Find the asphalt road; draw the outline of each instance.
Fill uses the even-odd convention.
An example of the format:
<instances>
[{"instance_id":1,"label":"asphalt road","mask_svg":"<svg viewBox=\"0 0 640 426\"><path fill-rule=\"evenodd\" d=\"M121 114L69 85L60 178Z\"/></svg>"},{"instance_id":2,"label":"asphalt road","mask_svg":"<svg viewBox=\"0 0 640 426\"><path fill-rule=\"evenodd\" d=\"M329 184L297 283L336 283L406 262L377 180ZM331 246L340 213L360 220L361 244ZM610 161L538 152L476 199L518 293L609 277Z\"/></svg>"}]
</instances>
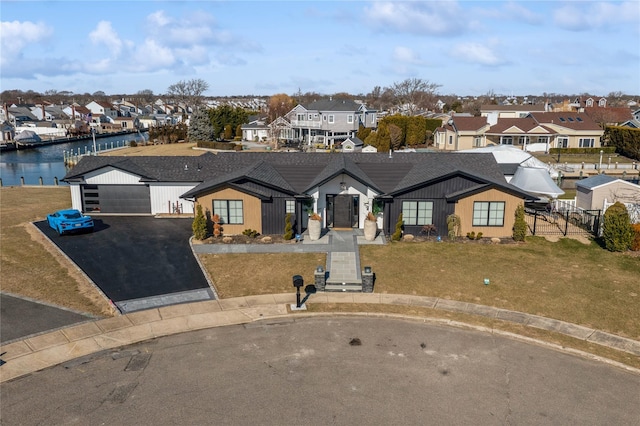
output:
<instances>
[{"instance_id":1,"label":"asphalt road","mask_svg":"<svg viewBox=\"0 0 640 426\"><path fill-rule=\"evenodd\" d=\"M287 319L211 329L162 338L73 361L3 384L0 404L3 424L149 424L372 425L440 424L473 425L533 424L538 425L637 425L640 418L640 376L612 366L483 332L394 319L341 317Z\"/></svg>"},{"instance_id":2,"label":"asphalt road","mask_svg":"<svg viewBox=\"0 0 640 426\"><path fill-rule=\"evenodd\" d=\"M189 247L188 240L192 233L191 227L192 219L160 219L148 217L102 216L94 218L95 227L94 232L60 236L43 221L34 223L93 280L112 301L116 302L199 289L208 288L208 284Z\"/></svg>"},{"instance_id":3,"label":"asphalt road","mask_svg":"<svg viewBox=\"0 0 640 426\"><path fill-rule=\"evenodd\" d=\"M64 309L4 294L0 294L0 343L2 343L34 334L55 329L77 323L93 319L92 317L80 314Z\"/></svg>"}]
</instances>

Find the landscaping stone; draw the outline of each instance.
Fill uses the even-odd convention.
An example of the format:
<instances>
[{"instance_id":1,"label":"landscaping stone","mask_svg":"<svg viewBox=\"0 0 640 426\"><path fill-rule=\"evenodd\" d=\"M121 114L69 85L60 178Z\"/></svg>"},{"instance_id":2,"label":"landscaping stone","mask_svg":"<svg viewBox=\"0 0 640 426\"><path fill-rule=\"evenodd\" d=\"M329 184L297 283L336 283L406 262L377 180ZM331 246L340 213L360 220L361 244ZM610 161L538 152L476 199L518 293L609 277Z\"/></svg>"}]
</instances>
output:
<instances>
[{"instance_id":1,"label":"landscaping stone","mask_svg":"<svg viewBox=\"0 0 640 426\"><path fill-rule=\"evenodd\" d=\"M233 238L228 236L224 236L222 240L224 244L229 244L233 242Z\"/></svg>"},{"instance_id":2,"label":"landscaping stone","mask_svg":"<svg viewBox=\"0 0 640 426\"><path fill-rule=\"evenodd\" d=\"M272 243L273 241L272 237L268 236L266 236L261 239L262 244L263 243Z\"/></svg>"},{"instance_id":3,"label":"landscaping stone","mask_svg":"<svg viewBox=\"0 0 640 426\"><path fill-rule=\"evenodd\" d=\"M494 244L500 244L501 241L500 238L494 237L492 238L491 239L491 243Z\"/></svg>"},{"instance_id":4,"label":"landscaping stone","mask_svg":"<svg viewBox=\"0 0 640 426\"><path fill-rule=\"evenodd\" d=\"M414 235L410 234L405 234L403 237L403 241L408 242L410 242L414 240Z\"/></svg>"}]
</instances>

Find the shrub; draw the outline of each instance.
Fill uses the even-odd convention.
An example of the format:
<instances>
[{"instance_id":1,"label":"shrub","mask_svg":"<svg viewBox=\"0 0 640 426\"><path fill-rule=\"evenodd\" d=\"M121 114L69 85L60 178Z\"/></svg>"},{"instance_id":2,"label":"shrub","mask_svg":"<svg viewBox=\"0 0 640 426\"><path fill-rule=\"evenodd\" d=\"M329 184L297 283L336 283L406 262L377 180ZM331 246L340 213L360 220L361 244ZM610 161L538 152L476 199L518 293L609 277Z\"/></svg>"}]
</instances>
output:
<instances>
[{"instance_id":1,"label":"shrub","mask_svg":"<svg viewBox=\"0 0 640 426\"><path fill-rule=\"evenodd\" d=\"M433 224L429 224L427 225L423 225L421 232L422 233L427 235L427 237L430 237L432 233L435 234L437 230L436 226Z\"/></svg>"},{"instance_id":2,"label":"shrub","mask_svg":"<svg viewBox=\"0 0 640 426\"><path fill-rule=\"evenodd\" d=\"M245 229L242 233L243 235L248 236L252 238L256 238L259 234L260 235L258 231L251 229Z\"/></svg>"},{"instance_id":3,"label":"shrub","mask_svg":"<svg viewBox=\"0 0 640 426\"><path fill-rule=\"evenodd\" d=\"M369 212L366 217L366 220L371 221L376 221L376 218L372 212Z\"/></svg>"},{"instance_id":4,"label":"shrub","mask_svg":"<svg viewBox=\"0 0 640 426\"><path fill-rule=\"evenodd\" d=\"M198 204L196 208L196 214L193 221L192 226L193 236L198 240L204 240L207 235L207 221L205 216L203 212L202 206Z\"/></svg>"},{"instance_id":5,"label":"shrub","mask_svg":"<svg viewBox=\"0 0 640 426\"><path fill-rule=\"evenodd\" d=\"M287 213L285 217L285 225L284 234L283 238L286 240L290 240L293 239L294 235L292 221L291 219L292 215L291 213Z\"/></svg>"},{"instance_id":6,"label":"shrub","mask_svg":"<svg viewBox=\"0 0 640 426\"><path fill-rule=\"evenodd\" d=\"M133 148L133 147L137 147L138 145L136 141L135 140L131 140L129 144L129 146Z\"/></svg>"},{"instance_id":7,"label":"shrub","mask_svg":"<svg viewBox=\"0 0 640 426\"><path fill-rule=\"evenodd\" d=\"M218 214L214 214L212 218L213 224L214 222L213 229L213 233L215 237L220 237L222 234L222 227L220 221L220 217Z\"/></svg>"},{"instance_id":8,"label":"shrub","mask_svg":"<svg viewBox=\"0 0 640 426\"><path fill-rule=\"evenodd\" d=\"M484 233L480 232L476 235L476 238L474 239L479 240L482 238L483 234Z\"/></svg>"},{"instance_id":9,"label":"shrub","mask_svg":"<svg viewBox=\"0 0 640 426\"><path fill-rule=\"evenodd\" d=\"M523 205L520 204L516 209L515 214L515 220L514 225L512 230L513 232L512 236L515 241L524 241L527 233L527 224L525 220L525 214Z\"/></svg>"},{"instance_id":10,"label":"shrub","mask_svg":"<svg viewBox=\"0 0 640 426\"><path fill-rule=\"evenodd\" d=\"M616 202L605 211L603 218L603 239L606 250L615 251L619 252L628 250L631 247L633 239L633 230L630 223L630 220L626 206L622 203Z\"/></svg>"},{"instance_id":11,"label":"shrub","mask_svg":"<svg viewBox=\"0 0 640 426\"><path fill-rule=\"evenodd\" d=\"M633 233L634 233L632 242L631 246L631 250L636 251L640 251L640 223L636 224L632 224Z\"/></svg>"},{"instance_id":12,"label":"shrub","mask_svg":"<svg viewBox=\"0 0 640 426\"><path fill-rule=\"evenodd\" d=\"M473 232L468 232L467 234L467 238L471 240L474 240L476 237L475 232L471 231Z\"/></svg>"},{"instance_id":13,"label":"shrub","mask_svg":"<svg viewBox=\"0 0 640 426\"><path fill-rule=\"evenodd\" d=\"M321 221L322 219L322 218L318 213L314 212L309 217L310 220L314 220Z\"/></svg>"},{"instance_id":14,"label":"shrub","mask_svg":"<svg viewBox=\"0 0 640 426\"><path fill-rule=\"evenodd\" d=\"M448 233L449 238L452 240L460 235L460 230L461 224L460 217L454 214L450 214L446 219L447 223Z\"/></svg>"},{"instance_id":15,"label":"shrub","mask_svg":"<svg viewBox=\"0 0 640 426\"><path fill-rule=\"evenodd\" d=\"M400 241L402 237L403 216L401 212L396 223L395 227L395 231L392 235L391 239L393 240L391 241Z\"/></svg>"}]
</instances>

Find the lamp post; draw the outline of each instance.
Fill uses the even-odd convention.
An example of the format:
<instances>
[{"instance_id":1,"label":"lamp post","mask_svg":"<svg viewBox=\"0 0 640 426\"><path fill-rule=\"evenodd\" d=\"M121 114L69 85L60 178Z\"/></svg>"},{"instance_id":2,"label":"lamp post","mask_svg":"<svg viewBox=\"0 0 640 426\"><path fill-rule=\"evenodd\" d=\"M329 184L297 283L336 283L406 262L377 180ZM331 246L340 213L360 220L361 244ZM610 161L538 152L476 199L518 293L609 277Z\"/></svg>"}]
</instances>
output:
<instances>
[{"instance_id":1,"label":"lamp post","mask_svg":"<svg viewBox=\"0 0 640 426\"><path fill-rule=\"evenodd\" d=\"M603 150L600 150L599 167L599 172L601 171L602 165Z\"/></svg>"}]
</instances>

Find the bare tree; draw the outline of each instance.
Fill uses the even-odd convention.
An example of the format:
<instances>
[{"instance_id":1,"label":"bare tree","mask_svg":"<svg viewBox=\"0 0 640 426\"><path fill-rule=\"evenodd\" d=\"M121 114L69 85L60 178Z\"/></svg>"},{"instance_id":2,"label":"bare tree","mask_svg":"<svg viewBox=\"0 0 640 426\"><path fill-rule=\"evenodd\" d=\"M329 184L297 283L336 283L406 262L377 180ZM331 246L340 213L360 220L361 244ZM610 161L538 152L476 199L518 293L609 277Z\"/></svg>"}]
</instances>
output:
<instances>
[{"instance_id":1,"label":"bare tree","mask_svg":"<svg viewBox=\"0 0 640 426\"><path fill-rule=\"evenodd\" d=\"M272 122L277 118L283 116L287 113L292 110L295 105L295 101L289 95L285 94L274 94L269 99L269 121Z\"/></svg>"},{"instance_id":2,"label":"bare tree","mask_svg":"<svg viewBox=\"0 0 640 426\"><path fill-rule=\"evenodd\" d=\"M202 98L202 94L209 89L209 84L202 79L193 79L188 81L182 80L169 86L167 90L167 96L185 104L187 107L192 106L196 109L200 105Z\"/></svg>"},{"instance_id":3,"label":"bare tree","mask_svg":"<svg viewBox=\"0 0 640 426\"><path fill-rule=\"evenodd\" d=\"M415 115L418 109L431 107L435 102L436 91L441 85L417 78L410 78L400 82L396 82L389 88L392 93L396 105L406 112L409 115Z\"/></svg>"}]
</instances>

